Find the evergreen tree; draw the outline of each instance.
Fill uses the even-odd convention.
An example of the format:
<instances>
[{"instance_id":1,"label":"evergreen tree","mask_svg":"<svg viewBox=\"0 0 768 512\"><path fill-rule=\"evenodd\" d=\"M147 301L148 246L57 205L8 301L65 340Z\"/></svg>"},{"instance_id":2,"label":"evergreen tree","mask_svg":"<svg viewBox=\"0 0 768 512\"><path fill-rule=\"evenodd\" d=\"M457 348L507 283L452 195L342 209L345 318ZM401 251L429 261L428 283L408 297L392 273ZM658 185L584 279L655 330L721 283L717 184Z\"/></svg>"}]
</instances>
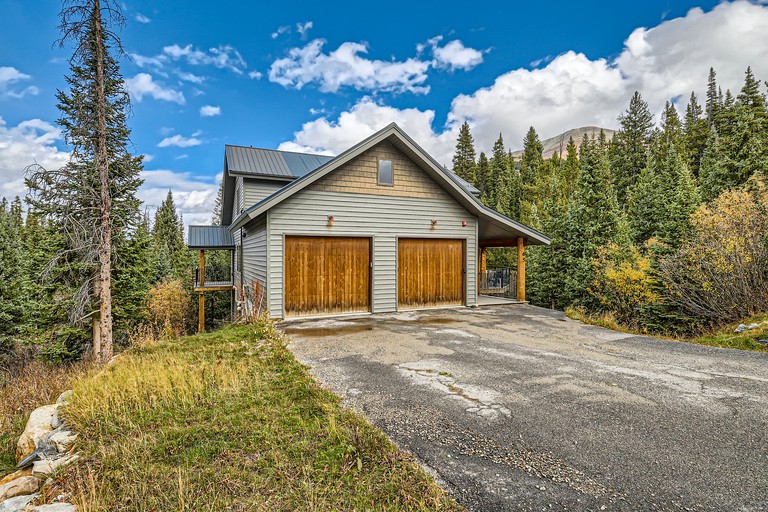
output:
<instances>
[{"instance_id":1,"label":"evergreen tree","mask_svg":"<svg viewBox=\"0 0 768 512\"><path fill-rule=\"evenodd\" d=\"M504 146L502 134L501 133L493 146L491 158L489 164L490 168L487 186L487 193L489 204L493 209L499 206L506 210L503 206L504 200L508 198L508 188L511 181L511 177L507 171L507 152Z\"/></svg>"},{"instance_id":2,"label":"evergreen tree","mask_svg":"<svg viewBox=\"0 0 768 512\"><path fill-rule=\"evenodd\" d=\"M66 77L70 92L59 91L57 97L62 117L59 121L67 142L72 148L71 161L61 169L54 171L33 167L27 183L31 190L30 205L51 219L67 238L65 250L68 267L65 277L73 294L69 319L71 323L81 325L86 318L93 318L93 351L95 359L104 362L112 358L112 268L121 251L115 234L129 231L136 222L139 202L135 194L140 182L141 158L132 156L128 149L130 131L125 120L131 104L117 62L111 52L121 53L122 44L113 30L125 23L119 7L113 0L72 0L65 3L60 15L62 36L60 46L73 42L75 48L71 61L71 74Z\"/></svg>"},{"instance_id":3,"label":"evergreen tree","mask_svg":"<svg viewBox=\"0 0 768 512\"><path fill-rule=\"evenodd\" d=\"M481 200L487 207L490 203L490 185L491 173L490 164L484 152L481 152L479 156L476 171L476 177L475 186L481 193Z\"/></svg>"},{"instance_id":4,"label":"evergreen tree","mask_svg":"<svg viewBox=\"0 0 768 512\"><path fill-rule=\"evenodd\" d=\"M710 68L708 78L705 109L706 109L706 118L708 127L711 128L715 123L722 104L722 94L717 85L716 78L716 73L714 68Z\"/></svg>"},{"instance_id":5,"label":"evergreen tree","mask_svg":"<svg viewBox=\"0 0 768 512\"><path fill-rule=\"evenodd\" d=\"M562 168L562 181L564 185L565 195L569 201L574 191L579 174L579 163L577 147L572 137L570 137L566 149L566 158Z\"/></svg>"},{"instance_id":6,"label":"evergreen tree","mask_svg":"<svg viewBox=\"0 0 768 512\"><path fill-rule=\"evenodd\" d=\"M23 308L23 299L21 286L21 273L19 272L23 258L20 232L12 211L6 209L7 202L3 201L0 207L0 352L12 348L16 336L20 333L21 319Z\"/></svg>"},{"instance_id":7,"label":"evergreen tree","mask_svg":"<svg viewBox=\"0 0 768 512\"><path fill-rule=\"evenodd\" d=\"M222 224L223 203L224 187L224 181L225 177L222 177L218 190L216 199L214 205L212 217L211 221L211 225L218 226Z\"/></svg>"},{"instance_id":8,"label":"evergreen tree","mask_svg":"<svg viewBox=\"0 0 768 512\"><path fill-rule=\"evenodd\" d=\"M114 313L116 338L124 342L134 326L146 320L144 308L148 292L153 280L153 266L154 262L153 249L148 216L144 215L143 219L124 243L124 248L121 254L121 259L116 262L114 273L114 285L116 292Z\"/></svg>"},{"instance_id":9,"label":"evergreen tree","mask_svg":"<svg viewBox=\"0 0 768 512\"><path fill-rule=\"evenodd\" d=\"M539 194L542 184L548 183L548 179L544 175L545 165L542 153L543 147L534 128L530 127L524 138L524 146L520 164L521 196L520 201L521 221L525 223L530 221L530 214L531 210L534 205L538 207L541 203L541 198Z\"/></svg>"},{"instance_id":10,"label":"evergreen tree","mask_svg":"<svg viewBox=\"0 0 768 512\"><path fill-rule=\"evenodd\" d=\"M706 119L702 118L703 112L702 108L698 103L696 95L692 91L689 103L687 104L683 128L688 167L694 176L698 177L704 151L707 142L709 131Z\"/></svg>"},{"instance_id":11,"label":"evergreen tree","mask_svg":"<svg viewBox=\"0 0 768 512\"><path fill-rule=\"evenodd\" d=\"M177 212L171 191L169 190L167 196L155 213L155 217L152 232L152 243L157 258L155 280L161 280L166 277L183 279L187 278L192 265L190 253L185 246L183 232L183 222Z\"/></svg>"},{"instance_id":12,"label":"evergreen tree","mask_svg":"<svg viewBox=\"0 0 768 512\"><path fill-rule=\"evenodd\" d=\"M628 109L618 119L622 128L616 133L612 140L610 158L617 198L620 205L624 206L629 188L634 185L647 161L653 126L653 117L648 109L648 105L642 98L639 92L635 92L632 97Z\"/></svg>"},{"instance_id":13,"label":"evergreen tree","mask_svg":"<svg viewBox=\"0 0 768 512\"><path fill-rule=\"evenodd\" d=\"M474 183L476 179L475 171L476 167L476 156L473 137L470 132L469 124L465 120L460 129L455 151L452 162L453 172L466 181L470 183Z\"/></svg>"}]
</instances>

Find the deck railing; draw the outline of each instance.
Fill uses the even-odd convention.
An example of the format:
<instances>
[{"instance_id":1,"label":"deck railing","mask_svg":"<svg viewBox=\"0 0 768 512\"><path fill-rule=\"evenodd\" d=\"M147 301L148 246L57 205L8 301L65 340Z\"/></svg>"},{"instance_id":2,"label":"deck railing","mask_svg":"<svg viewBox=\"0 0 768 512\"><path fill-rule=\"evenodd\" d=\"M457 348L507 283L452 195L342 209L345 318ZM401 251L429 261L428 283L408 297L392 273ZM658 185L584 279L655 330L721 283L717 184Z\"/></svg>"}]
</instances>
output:
<instances>
[{"instance_id":1,"label":"deck railing","mask_svg":"<svg viewBox=\"0 0 768 512\"><path fill-rule=\"evenodd\" d=\"M204 283L201 285L205 287L218 286L228 286L233 285L233 280L232 269L228 266L210 266L206 265L205 268ZM195 287L201 287L200 276L200 268L196 267L196 272Z\"/></svg>"},{"instance_id":2,"label":"deck railing","mask_svg":"<svg viewBox=\"0 0 768 512\"><path fill-rule=\"evenodd\" d=\"M516 298L516 281L517 275L516 271L508 267L492 268L478 274L478 293L481 295L488 295L513 299Z\"/></svg>"}]
</instances>

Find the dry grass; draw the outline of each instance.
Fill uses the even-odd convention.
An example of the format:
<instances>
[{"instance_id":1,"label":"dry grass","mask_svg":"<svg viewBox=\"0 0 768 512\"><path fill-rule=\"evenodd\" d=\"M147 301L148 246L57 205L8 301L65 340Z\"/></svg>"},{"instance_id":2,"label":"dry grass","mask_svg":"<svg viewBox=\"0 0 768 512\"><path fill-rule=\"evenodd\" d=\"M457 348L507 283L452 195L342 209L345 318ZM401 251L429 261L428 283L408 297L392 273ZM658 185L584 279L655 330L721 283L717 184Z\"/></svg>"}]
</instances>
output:
<instances>
[{"instance_id":1,"label":"dry grass","mask_svg":"<svg viewBox=\"0 0 768 512\"><path fill-rule=\"evenodd\" d=\"M0 476L15 471L15 447L18 436L22 433L30 412L40 406L55 402L61 392L70 388L74 380L88 371L88 365L84 363L75 363L63 365L53 365L29 358L21 355L21 361L2 373L2 382L0 386L0 453Z\"/></svg>"},{"instance_id":2,"label":"dry grass","mask_svg":"<svg viewBox=\"0 0 768 512\"><path fill-rule=\"evenodd\" d=\"M269 323L225 328L217 332L151 344L123 353L112 367L75 383L73 399L65 414L80 434L79 448L85 457L57 480L53 493L63 492L83 511L112 510L461 510L414 462L372 425L340 406L338 397L319 387L301 364L297 362Z\"/></svg>"}]
</instances>

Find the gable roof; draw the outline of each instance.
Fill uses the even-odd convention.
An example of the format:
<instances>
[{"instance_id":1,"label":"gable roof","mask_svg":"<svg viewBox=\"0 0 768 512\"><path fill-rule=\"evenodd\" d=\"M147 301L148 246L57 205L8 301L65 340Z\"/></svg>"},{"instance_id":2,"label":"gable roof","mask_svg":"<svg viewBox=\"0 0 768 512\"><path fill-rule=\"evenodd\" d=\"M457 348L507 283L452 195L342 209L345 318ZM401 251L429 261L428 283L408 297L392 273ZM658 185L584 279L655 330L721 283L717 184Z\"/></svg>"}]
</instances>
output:
<instances>
[{"instance_id":1,"label":"gable roof","mask_svg":"<svg viewBox=\"0 0 768 512\"><path fill-rule=\"evenodd\" d=\"M188 233L188 241L187 245L189 249L225 249L234 247L234 239L229 229L225 226L197 225L190 225Z\"/></svg>"},{"instance_id":2,"label":"gable roof","mask_svg":"<svg viewBox=\"0 0 768 512\"><path fill-rule=\"evenodd\" d=\"M459 177L439 164L398 126L393 123L310 172L288 184L249 208L233 220L229 228L234 231L278 204L386 139L423 169L427 174L441 184L464 208L484 220L485 233L480 233L481 239L502 239L510 234L525 238L531 245L550 244L551 239L538 231L501 214L483 205L461 182Z\"/></svg>"},{"instance_id":3,"label":"gable roof","mask_svg":"<svg viewBox=\"0 0 768 512\"><path fill-rule=\"evenodd\" d=\"M333 157L325 155L308 154L266 149L240 146L225 145L225 161L226 169L230 174L268 178L291 179L299 178L305 175L324 164L333 159Z\"/></svg>"}]
</instances>

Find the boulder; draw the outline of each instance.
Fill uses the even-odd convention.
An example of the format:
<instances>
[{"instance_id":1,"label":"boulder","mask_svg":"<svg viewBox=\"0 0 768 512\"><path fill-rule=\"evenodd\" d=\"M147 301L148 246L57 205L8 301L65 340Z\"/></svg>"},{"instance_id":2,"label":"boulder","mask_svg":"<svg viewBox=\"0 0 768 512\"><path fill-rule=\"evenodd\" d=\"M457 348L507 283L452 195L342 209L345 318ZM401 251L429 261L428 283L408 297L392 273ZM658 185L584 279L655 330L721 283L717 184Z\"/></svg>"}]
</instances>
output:
<instances>
[{"instance_id":1,"label":"boulder","mask_svg":"<svg viewBox=\"0 0 768 512\"><path fill-rule=\"evenodd\" d=\"M30 512L76 512L76 508L74 505L67 503L56 503L52 504L40 505L32 508Z\"/></svg>"},{"instance_id":2,"label":"boulder","mask_svg":"<svg viewBox=\"0 0 768 512\"><path fill-rule=\"evenodd\" d=\"M48 436L48 441L54 445L59 453L63 453L67 452L76 439L77 435L72 432L68 430L58 430L53 432Z\"/></svg>"},{"instance_id":3,"label":"boulder","mask_svg":"<svg viewBox=\"0 0 768 512\"><path fill-rule=\"evenodd\" d=\"M747 331L747 326L744 324L739 324L735 330L734 329L734 333L740 333L745 331L746 329Z\"/></svg>"},{"instance_id":4,"label":"boulder","mask_svg":"<svg viewBox=\"0 0 768 512\"><path fill-rule=\"evenodd\" d=\"M30 495L25 495L19 496L5 500L0 502L0 512L21 512L25 510L29 503L30 503L40 495L38 494L34 494Z\"/></svg>"},{"instance_id":5,"label":"boulder","mask_svg":"<svg viewBox=\"0 0 768 512\"><path fill-rule=\"evenodd\" d=\"M59 405L63 405L69 403L70 399L71 395L72 397L73 392L72 390L68 390L61 393L61 394L58 398L56 404Z\"/></svg>"},{"instance_id":6,"label":"boulder","mask_svg":"<svg viewBox=\"0 0 768 512\"><path fill-rule=\"evenodd\" d=\"M34 410L31 414L24 431L17 442L16 453L16 461L19 462L33 452L36 448L37 443L41 438L54 429L52 425L53 417L59 405L54 404L40 407Z\"/></svg>"},{"instance_id":7,"label":"boulder","mask_svg":"<svg viewBox=\"0 0 768 512\"><path fill-rule=\"evenodd\" d=\"M40 480L34 476L23 476L0 486L0 501L22 495L27 495L35 493L40 488Z\"/></svg>"},{"instance_id":8,"label":"boulder","mask_svg":"<svg viewBox=\"0 0 768 512\"><path fill-rule=\"evenodd\" d=\"M758 328L762 325L759 323L752 323L747 326L747 329L751 330L754 329Z\"/></svg>"},{"instance_id":9,"label":"boulder","mask_svg":"<svg viewBox=\"0 0 768 512\"><path fill-rule=\"evenodd\" d=\"M0 479L0 485L2 485L18 478L31 475L31 468L26 469L21 469L14 472Z\"/></svg>"},{"instance_id":10,"label":"boulder","mask_svg":"<svg viewBox=\"0 0 768 512\"><path fill-rule=\"evenodd\" d=\"M59 470L78 459L78 455L66 455L60 458L39 460L33 463L32 471L32 475L42 477L54 474Z\"/></svg>"}]
</instances>

